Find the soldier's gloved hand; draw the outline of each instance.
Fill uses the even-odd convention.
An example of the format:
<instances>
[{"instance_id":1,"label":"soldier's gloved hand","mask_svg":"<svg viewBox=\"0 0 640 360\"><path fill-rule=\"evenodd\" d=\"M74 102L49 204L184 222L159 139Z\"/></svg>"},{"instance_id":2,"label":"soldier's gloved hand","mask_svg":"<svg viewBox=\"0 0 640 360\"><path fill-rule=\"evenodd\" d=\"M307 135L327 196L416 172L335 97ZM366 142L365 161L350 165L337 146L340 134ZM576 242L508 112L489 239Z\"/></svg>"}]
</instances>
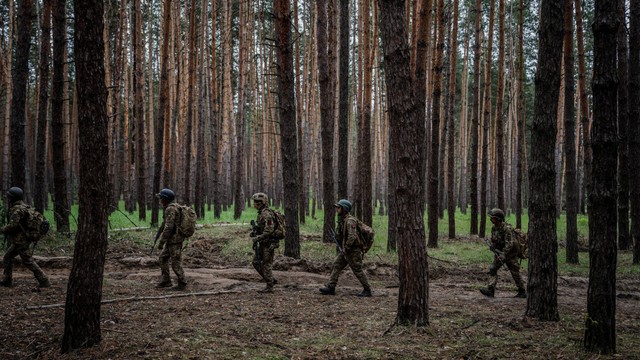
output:
<instances>
[{"instance_id":1,"label":"soldier's gloved hand","mask_svg":"<svg viewBox=\"0 0 640 360\"><path fill-rule=\"evenodd\" d=\"M505 255L503 254L502 254L498 256L498 260L502 263L504 263L506 259Z\"/></svg>"}]
</instances>

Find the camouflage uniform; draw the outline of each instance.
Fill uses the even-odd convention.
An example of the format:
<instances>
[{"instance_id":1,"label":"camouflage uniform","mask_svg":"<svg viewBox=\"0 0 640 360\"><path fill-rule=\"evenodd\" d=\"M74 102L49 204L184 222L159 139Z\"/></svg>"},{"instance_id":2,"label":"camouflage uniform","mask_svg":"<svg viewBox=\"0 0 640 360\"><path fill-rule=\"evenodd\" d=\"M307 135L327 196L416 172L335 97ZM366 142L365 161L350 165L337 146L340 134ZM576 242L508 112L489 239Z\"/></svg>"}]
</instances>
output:
<instances>
[{"instance_id":1,"label":"camouflage uniform","mask_svg":"<svg viewBox=\"0 0 640 360\"><path fill-rule=\"evenodd\" d=\"M491 234L491 243L493 248L501 252L502 252L504 258L502 262L499 257L495 256L490 272L491 278L489 283L489 287L495 289L498 279L497 271L504 265L508 268L519 290L520 289L525 289L525 285L520 273L520 267L519 258L520 246L517 239L514 235L514 231L510 225L503 221L493 226Z\"/></svg>"},{"instance_id":2,"label":"camouflage uniform","mask_svg":"<svg viewBox=\"0 0 640 360\"><path fill-rule=\"evenodd\" d=\"M363 270L363 250L357 232L357 227L358 219L351 215L347 214L344 216L339 216L336 234L336 238L345 254L339 253L336 257L333 264L331 273L327 287L332 289L337 285L338 279L343 269L349 264L354 274L358 279L365 290L370 291L370 286L367 277Z\"/></svg>"},{"instance_id":3,"label":"camouflage uniform","mask_svg":"<svg viewBox=\"0 0 640 360\"><path fill-rule=\"evenodd\" d=\"M160 236L158 248L162 250L159 256L159 261L161 270L162 280L161 284L171 284L169 268L169 261L171 266L178 279L178 286L184 287L186 283L185 277L181 262L182 248L184 239L177 230L178 222L180 217L178 205L173 201L164 208L163 221L159 230Z\"/></svg>"},{"instance_id":4,"label":"camouflage uniform","mask_svg":"<svg viewBox=\"0 0 640 360\"><path fill-rule=\"evenodd\" d=\"M273 277L272 272L273 263L275 252L275 248L279 247L279 240L274 239L276 223L277 221L274 212L266 206L263 206L258 212L257 220L258 234L253 240L256 247L257 245L257 251L252 262L254 267L267 284L267 288L272 288L276 281Z\"/></svg>"},{"instance_id":5,"label":"camouflage uniform","mask_svg":"<svg viewBox=\"0 0 640 360\"><path fill-rule=\"evenodd\" d=\"M2 283L7 286L12 286L13 260L16 256L20 256L23 264L27 269L31 270L38 281L40 287L49 287L50 283L48 278L33 259L30 248L30 242L26 235L26 230L21 222L25 217L29 216L29 207L22 201L17 201L12 204L8 214L8 224L1 228L0 232L6 235L7 241L10 245L3 258L4 272L4 279Z\"/></svg>"}]
</instances>

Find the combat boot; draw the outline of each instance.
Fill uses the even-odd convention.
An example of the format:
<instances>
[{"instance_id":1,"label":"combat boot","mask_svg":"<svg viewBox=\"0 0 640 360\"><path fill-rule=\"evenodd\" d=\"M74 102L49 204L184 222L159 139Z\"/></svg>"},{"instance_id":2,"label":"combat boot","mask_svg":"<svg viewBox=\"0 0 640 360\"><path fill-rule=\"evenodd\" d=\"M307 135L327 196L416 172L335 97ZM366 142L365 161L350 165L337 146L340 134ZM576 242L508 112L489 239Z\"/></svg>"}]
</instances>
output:
<instances>
[{"instance_id":1,"label":"combat boot","mask_svg":"<svg viewBox=\"0 0 640 360\"><path fill-rule=\"evenodd\" d=\"M6 287L11 287L12 285L12 279L6 279L6 278L1 281L0 280L0 285Z\"/></svg>"},{"instance_id":2,"label":"combat boot","mask_svg":"<svg viewBox=\"0 0 640 360\"><path fill-rule=\"evenodd\" d=\"M178 284L172 288L174 290L181 291L186 289L187 283L188 282L182 281L178 281Z\"/></svg>"},{"instance_id":3,"label":"combat boot","mask_svg":"<svg viewBox=\"0 0 640 360\"><path fill-rule=\"evenodd\" d=\"M335 287L331 286L326 286L319 289L319 290L322 295L335 295Z\"/></svg>"},{"instance_id":4,"label":"combat boot","mask_svg":"<svg viewBox=\"0 0 640 360\"><path fill-rule=\"evenodd\" d=\"M488 297L494 297L495 289L495 287L493 286L489 286L486 288L481 288L480 291L482 294Z\"/></svg>"},{"instance_id":5,"label":"combat boot","mask_svg":"<svg viewBox=\"0 0 640 360\"><path fill-rule=\"evenodd\" d=\"M513 297L518 298L525 298L527 297L526 290L523 288L519 288L518 291L518 293Z\"/></svg>"},{"instance_id":6,"label":"combat boot","mask_svg":"<svg viewBox=\"0 0 640 360\"><path fill-rule=\"evenodd\" d=\"M156 288L164 288L171 287L172 285L171 281L169 280L164 280L160 282L156 285Z\"/></svg>"},{"instance_id":7,"label":"combat boot","mask_svg":"<svg viewBox=\"0 0 640 360\"><path fill-rule=\"evenodd\" d=\"M40 280L39 279L39 283L38 288L47 288L51 286L51 284L49 280L45 278L46 279Z\"/></svg>"},{"instance_id":8,"label":"combat boot","mask_svg":"<svg viewBox=\"0 0 640 360\"><path fill-rule=\"evenodd\" d=\"M259 293L273 293L273 285L267 285L265 288L257 291Z\"/></svg>"},{"instance_id":9,"label":"combat boot","mask_svg":"<svg viewBox=\"0 0 640 360\"><path fill-rule=\"evenodd\" d=\"M358 297L371 297L372 295L371 289L367 288L366 287L363 291L357 294Z\"/></svg>"}]
</instances>

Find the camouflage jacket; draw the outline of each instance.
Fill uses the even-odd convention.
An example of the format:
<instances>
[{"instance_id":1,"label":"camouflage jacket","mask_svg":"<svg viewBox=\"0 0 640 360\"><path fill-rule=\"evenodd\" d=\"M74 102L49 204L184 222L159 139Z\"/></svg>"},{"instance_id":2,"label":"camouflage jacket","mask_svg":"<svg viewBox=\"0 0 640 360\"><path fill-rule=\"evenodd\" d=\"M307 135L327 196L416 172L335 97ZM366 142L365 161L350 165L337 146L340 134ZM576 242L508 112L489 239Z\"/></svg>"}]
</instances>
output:
<instances>
[{"instance_id":1,"label":"camouflage jacket","mask_svg":"<svg viewBox=\"0 0 640 360\"><path fill-rule=\"evenodd\" d=\"M180 211L176 202L171 202L164 210L163 217L163 221L159 229L160 234L159 242L159 246L162 247L166 244L173 244L182 243L184 239L177 230L178 224L180 220Z\"/></svg>"},{"instance_id":2,"label":"camouflage jacket","mask_svg":"<svg viewBox=\"0 0 640 360\"><path fill-rule=\"evenodd\" d=\"M29 244L24 227L24 222L22 221L28 214L29 207L22 201L18 201L13 203L9 210L7 217L8 223L0 229L3 234L7 235L9 241L17 245L25 244Z\"/></svg>"},{"instance_id":3,"label":"camouflage jacket","mask_svg":"<svg viewBox=\"0 0 640 360\"><path fill-rule=\"evenodd\" d=\"M348 215L338 217L338 222L336 234L339 242L342 248L346 251L354 249L360 249L361 245L360 241L358 237L357 229L358 219L350 214L346 214Z\"/></svg>"},{"instance_id":4,"label":"camouflage jacket","mask_svg":"<svg viewBox=\"0 0 640 360\"><path fill-rule=\"evenodd\" d=\"M266 206L263 206L258 212L257 221L257 225L259 230L258 235L254 240L259 241L269 240L273 238L276 224L275 213L274 215L273 211Z\"/></svg>"},{"instance_id":5,"label":"camouflage jacket","mask_svg":"<svg viewBox=\"0 0 640 360\"><path fill-rule=\"evenodd\" d=\"M494 248L502 252L507 257L518 256L519 247L518 243L511 225L510 225L505 222L501 222L501 223L492 227L491 234L491 242Z\"/></svg>"}]
</instances>

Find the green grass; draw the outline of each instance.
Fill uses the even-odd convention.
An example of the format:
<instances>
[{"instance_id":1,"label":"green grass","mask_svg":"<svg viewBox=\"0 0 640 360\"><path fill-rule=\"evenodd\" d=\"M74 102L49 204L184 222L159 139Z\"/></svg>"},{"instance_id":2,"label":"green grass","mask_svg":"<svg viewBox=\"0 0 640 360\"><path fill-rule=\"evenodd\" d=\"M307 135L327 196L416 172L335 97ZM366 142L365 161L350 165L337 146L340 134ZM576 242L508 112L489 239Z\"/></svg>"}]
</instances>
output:
<instances>
[{"instance_id":1,"label":"green grass","mask_svg":"<svg viewBox=\"0 0 640 360\"><path fill-rule=\"evenodd\" d=\"M438 248L428 250L428 254L433 258L460 265L485 265L491 262L492 255L482 240L469 235L470 225L470 210L465 215L458 211L455 215L456 232L457 240L446 239L448 232L448 214L438 221L438 228L440 236ZM246 228L210 226L200 231L211 237L222 237L230 240L222 250L225 256L233 258L245 258L251 251L251 243L244 235L250 231L248 223L255 219L257 211L248 206L237 220L233 218L233 207L222 212L220 219L214 219L213 211L206 211L205 218L197 222L206 225L225 223L246 225ZM110 215L109 220L112 241L126 241L143 246L150 246L156 229L150 229L151 210L147 210L146 220L140 220L138 212L129 213L122 210L117 210ZM301 257L318 261L331 261L335 255L335 247L320 242L324 216L322 209L317 209L315 218L307 217L305 224L300 224L301 244ZM367 257L384 263L397 264L397 254L387 252L388 226L388 217L377 215L377 211L373 218L373 227L376 233L375 242ZM565 249L561 246L558 252L558 270L561 275L589 276L589 254L585 252L579 254L579 265L567 264ZM620 251L618 255L618 274L625 276L636 276L640 274L640 266L632 264L632 254L628 251ZM578 219L579 240L588 237L588 216L579 214ZM557 223L558 242L562 242L566 237L566 215L562 214ZM54 233L55 239L51 245L55 247L70 247L70 238ZM72 237L77 228L78 206L72 206L70 221ZM139 227L149 229L133 232L118 232L117 229ZM52 210L46 210L45 215L55 228ZM524 212L522 221L524 230L527 230L528 214ZM515 225L515 214L509 214L506 221ZM491 224L487 219L486 237L490 235ZM528 262L524 260L522 265L525 270ZM425 213L425 232L428 217ZM125 208L121 202L120 209Z\"/></svg>"}]
</instances>

